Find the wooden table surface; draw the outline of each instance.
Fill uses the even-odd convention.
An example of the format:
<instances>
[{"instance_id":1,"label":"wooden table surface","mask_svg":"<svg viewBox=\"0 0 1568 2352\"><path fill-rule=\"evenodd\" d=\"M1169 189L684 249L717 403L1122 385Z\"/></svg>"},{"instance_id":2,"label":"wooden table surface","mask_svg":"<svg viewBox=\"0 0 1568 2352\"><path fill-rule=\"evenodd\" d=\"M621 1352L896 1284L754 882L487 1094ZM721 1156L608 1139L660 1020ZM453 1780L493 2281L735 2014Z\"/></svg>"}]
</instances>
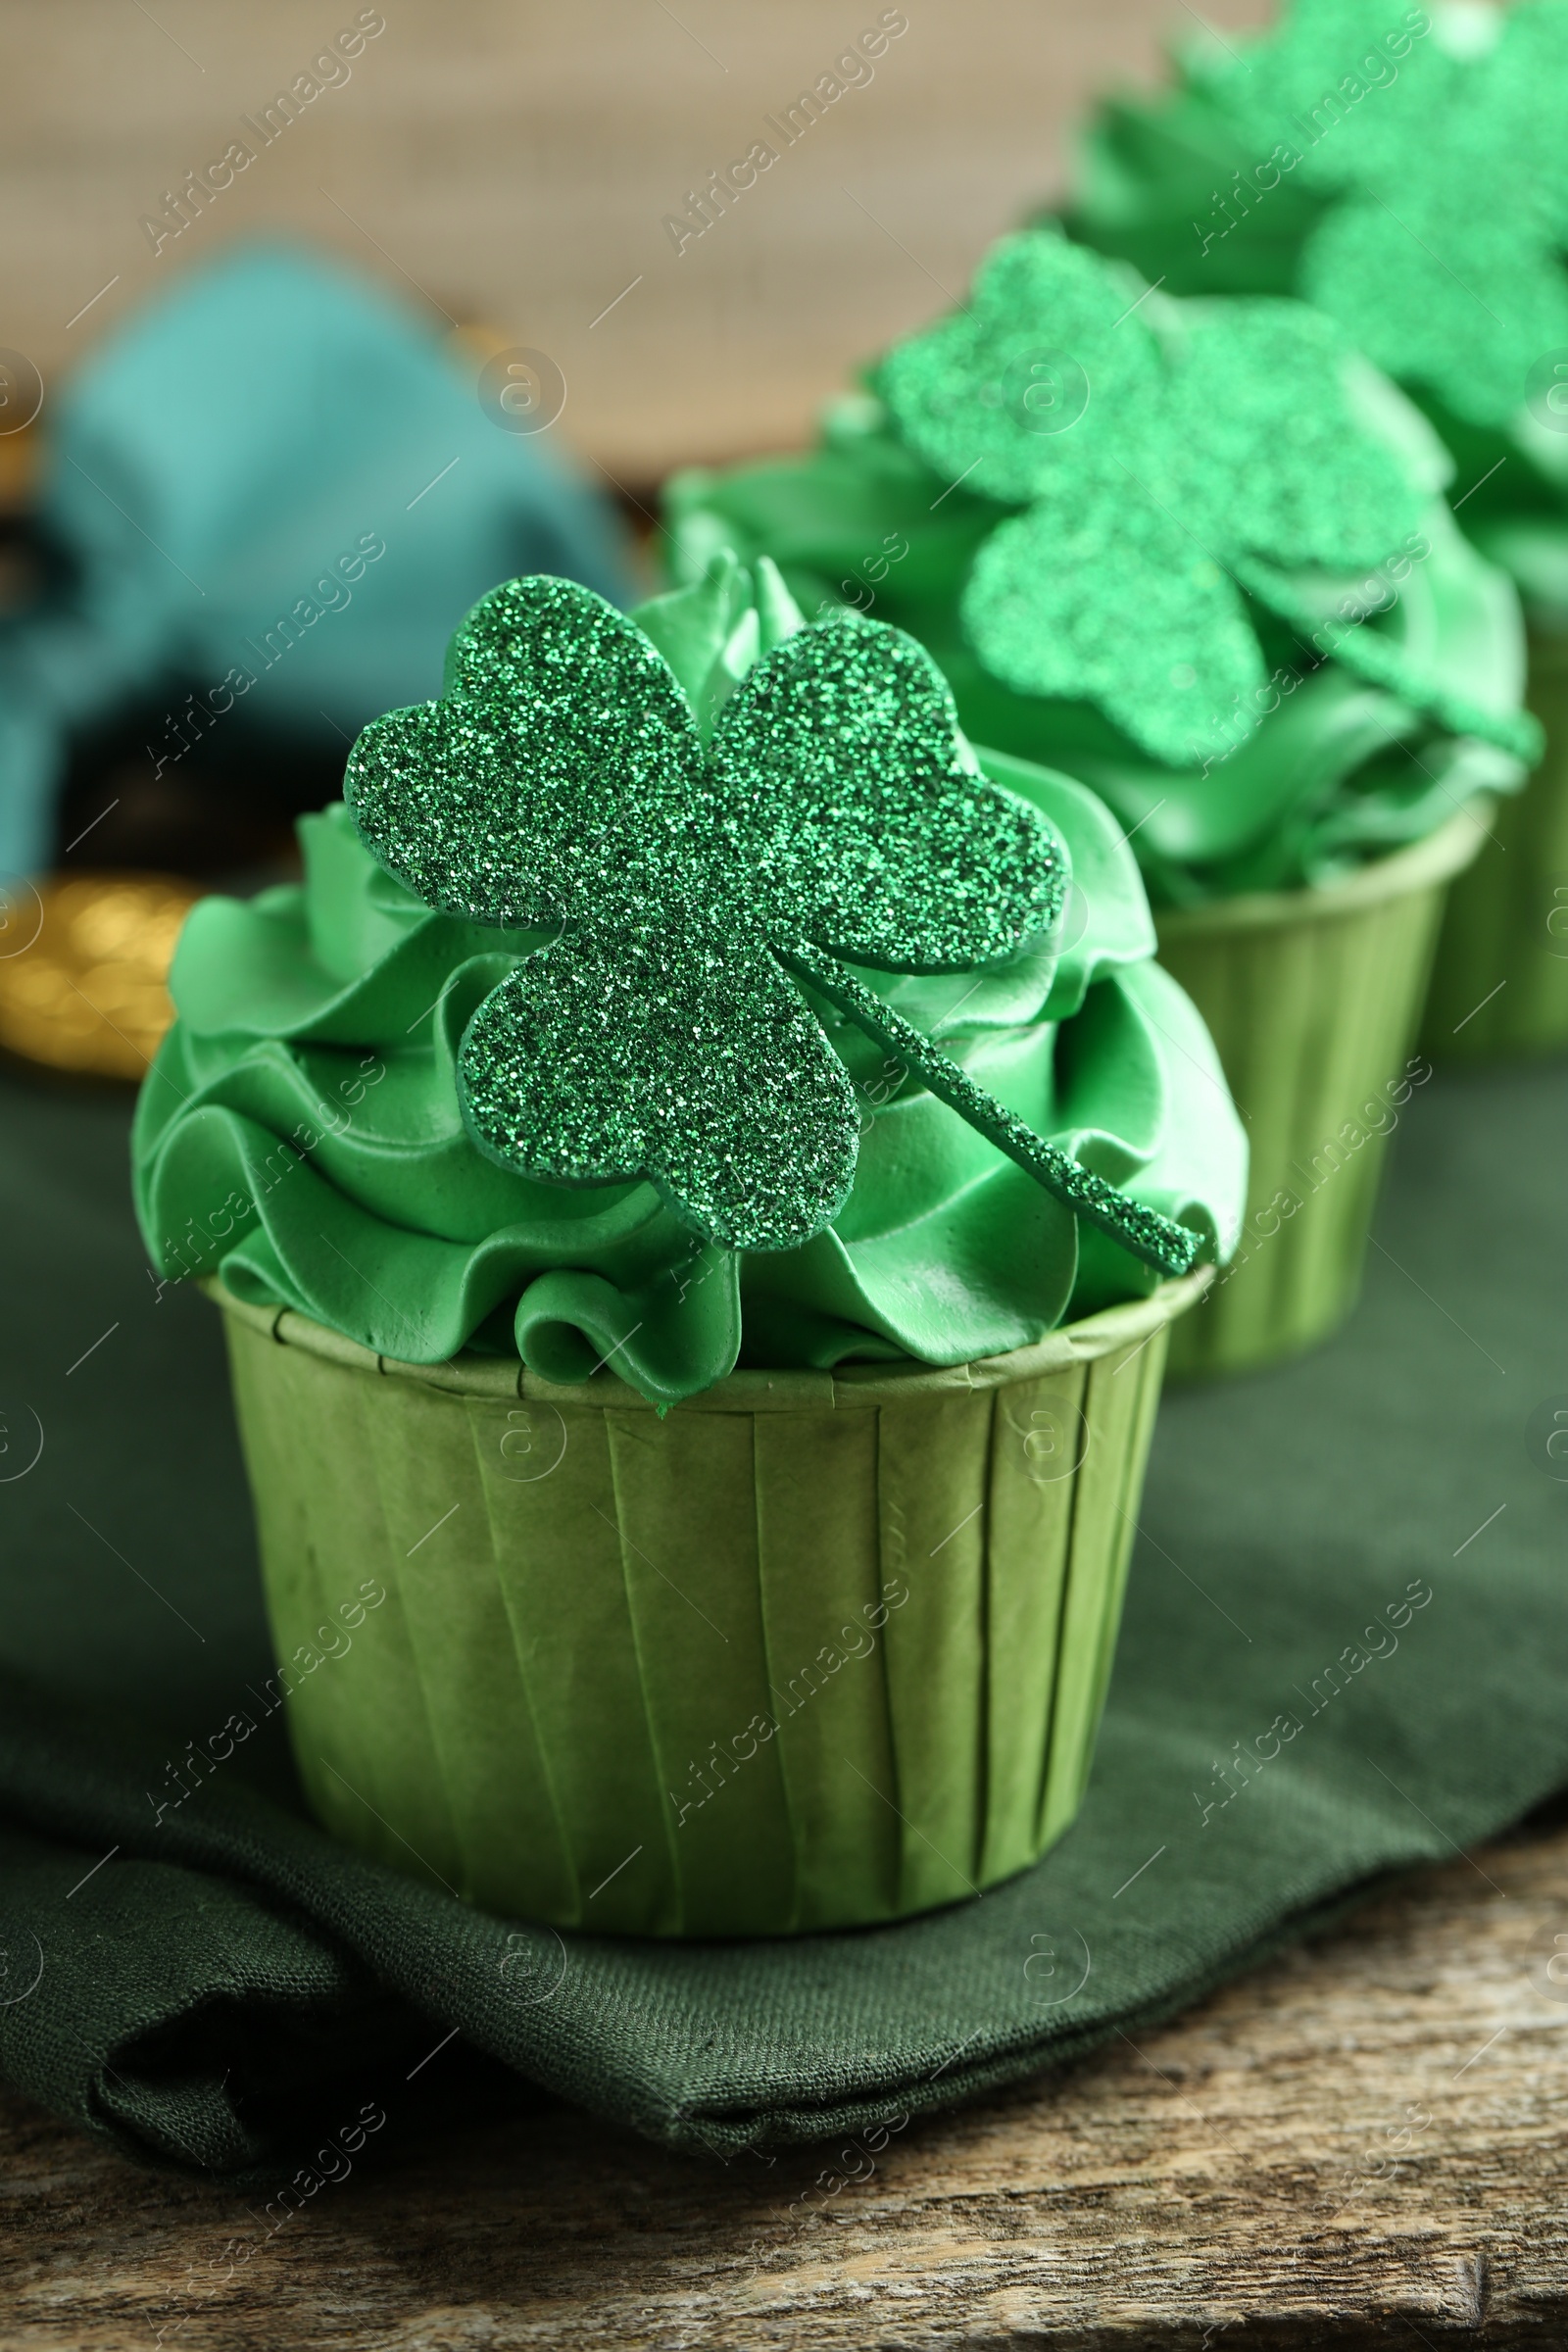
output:
<instances>
[{"instance_id":1,"label":"wooden table surface","mask_svg":"<svg viewBox=\"0 0 1568 2352\"><path fill-rule=\"evenodd\" d=\"M137 2171L19 2101L0 2107L0 2342L7 2352L113 2352L162 2341L195 2352L304 2345L329 2352L511 2352L511 2347L788 2348L965 2346L1112 2352L1230 2346L1556 2346L1568 2341L1568 2159L1563 2114L1568 1984L1552 1998L1544 1967L1559 1930L1568 1949L1568 1832L1559 1819L1402 1883L1308 1947L1297 1947L1169 2025L1118 2042L1071 2074L907 2126L879 2153L835 2144L730 2162L670 2155L552 2104L519 2111L459 2058L418 2118L388 2133L376 2165L335 2185L228 2280L227 2241L259 2233L237 2195Z\"/></svg>"}]
</instances>

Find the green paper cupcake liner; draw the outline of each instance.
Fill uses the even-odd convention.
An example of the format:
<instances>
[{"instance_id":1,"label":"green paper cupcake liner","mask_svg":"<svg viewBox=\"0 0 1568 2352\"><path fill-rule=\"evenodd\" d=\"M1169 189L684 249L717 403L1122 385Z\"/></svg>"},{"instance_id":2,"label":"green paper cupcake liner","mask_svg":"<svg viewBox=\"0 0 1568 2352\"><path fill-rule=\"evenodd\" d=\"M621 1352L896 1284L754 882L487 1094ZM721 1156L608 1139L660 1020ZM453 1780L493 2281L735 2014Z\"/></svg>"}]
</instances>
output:
<instances>
[{"instance_id":1,"label":"green paper cupcake liner","mask_svg":"<svg viewBox=\"0 0 1568 2352\"><path fill-rule=\"evenodd\" d=\"M669 1936L771 1935L891 1920L956 1900L1027 1867L1065 1830L1083 1798L1108 1677L1169 1326L1210 1280L1206 1269L1000 1358L944 1371L908 1364L736 1374L662 1416L606 1369L581 1386L555 1387L512 1362L467 1355L435 1369L390 1362L290 1311L249 1307L208 1283L222 1307L273 1635L302 1781L320 1820L344 1840L497 1912L596 1931Z\"/></svg>"},{"instance_id":2,"label":"green paper cupcake liner","mask_svg":"<svg viewBox=\"0 0 1568 2352\"><path fill-rule=\"evenodd\" d=\"M1168 1368L1179 1375L1240 1371L1296 1353L1332 1334L1354 1306L1387 1143L1425 1065L1410 1070L1410 1054L1447 883L1474 857L1492 813L1488 804L1466 808L1430 838L1324 888L1240 897L1157 915L1160 960L1192 997L1210 1031L1250 1142L1248 1203L1239 1250L1199 1308L1173 1334Z\"/></svg>"},{"instance_id":3,"label":"green paper cupcake liner","mask_svg":"<svg viewBox=\"0 0 1568 2352\"><path fill-rule=\"evenodd\" d=\"M1527 701L1546 731L1544 758L1522 792L1499 803L1475 862L1450 890L1422 1026L1421 1048L1435 1058L1467 1060L1549 1053L1568 1048L1568 631L1531 635Z\"/></svg>"}]
</instances>

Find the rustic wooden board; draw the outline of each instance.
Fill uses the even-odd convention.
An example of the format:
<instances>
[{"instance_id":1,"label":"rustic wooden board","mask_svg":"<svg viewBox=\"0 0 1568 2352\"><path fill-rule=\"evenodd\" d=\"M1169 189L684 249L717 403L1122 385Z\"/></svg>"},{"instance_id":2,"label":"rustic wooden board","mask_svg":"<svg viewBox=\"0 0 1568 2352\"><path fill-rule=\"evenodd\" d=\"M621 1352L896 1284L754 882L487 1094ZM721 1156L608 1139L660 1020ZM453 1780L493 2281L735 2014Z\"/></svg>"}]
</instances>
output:
<instances>
[{"instance_id":1,"label":"rustic wooden board","mask_svg":"<svg viewBox=\"0 0 1568 2352\"><path fill-rule=\"evenodd\" d=\"M249 2199L139 2173L16 2101L0 2109L0 2342L7 2352L113 2352L164 2341L196 2352L301 2344L347 2352L512 2352L513 2347L779 2348L966 2346L1129 2352L1208 2346L1556 2345L1568 2339L1568 2150L1563 2128L1568 2006L1542 1991L1542 1952L1568 1924L1568 1830L1558 1826L1492 1847L1390 1891L1313 1946L1294 1950L1169 2026L1117 2045L1071 2075L893 2132L879 2153L860 2143L729 2163L673 2157L552 2105L518 2113L454 2052L418 2109L390 2100L381 2151L225 2278L231 2238L261 2239Z\"/></svg>"}]
</instances>

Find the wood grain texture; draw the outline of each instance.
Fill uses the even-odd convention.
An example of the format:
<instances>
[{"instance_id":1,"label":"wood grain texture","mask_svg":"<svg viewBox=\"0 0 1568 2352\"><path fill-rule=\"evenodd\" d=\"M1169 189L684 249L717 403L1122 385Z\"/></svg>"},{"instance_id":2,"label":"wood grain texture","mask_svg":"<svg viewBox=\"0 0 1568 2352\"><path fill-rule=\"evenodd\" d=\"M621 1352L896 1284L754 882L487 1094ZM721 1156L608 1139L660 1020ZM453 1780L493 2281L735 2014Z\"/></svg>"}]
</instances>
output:
<instances>
[{"instance_id":1,"label":"wood grain texture","mask_svg":"<svg viewBox=\"0 0 1568 2352\"><path fill-rule=\"evenodd\" d=\"M1568 1828L1520 1837L1407 1882L1309 1947L1296 1948L1170 2025L1115 2046L1070 2075L892 2132L884 2150L833 2145L725 2164L671 2156L551 2105L520 2111L452 2049L424 2070L425 2090L389 2089L380 2154L264 2243L263 2201L142 2174L15 2101L0 2109L0 2343L7 2352L115 2352L163 2340L191 2352L239 2352L296 2344L352 2352L498 2352L575 2344L670 2352L970 2346L990 2352L1197 2352L1198 2346L1557 2345L1568 2339L1568 2151L1563 2131L1567 2006L1543 1992L1542 1952L1568 1924ZM226 2279L230 2239L252 2240L255 2256Z\"/></svg>"},{"instance_id":2,"label":"wood grain texture","mask_svg":"<svg viewBox=\"0 0 1568 2352\"><path fill-rule=\"evenodd\" d=\"M358 11L358 1L273 0L263 10L193 0L77 0L46 10L31 0L0 0L0 201L11 228L1 343L28 354L49 384L121 318L235 237L279 228L333 249L400 292L551 353L568 383L559 436L623 479L650 485L671 464L797 443L858 361L956 295L987 241L1059 187L1068 131L1095 87L1157 74L1162 35L1199 29L1177 0L907 0L909 27L710 231L677 253L662 223L710 170L726 167L882 13L875 0L576 0L567 8L536 0L384 0L385 30L181 234L155 254L139 223L189 170L202 170ZM1204 15L1222 27L1261 18L1265 0L1205 0Z\"/></svg>"}]
</instances>

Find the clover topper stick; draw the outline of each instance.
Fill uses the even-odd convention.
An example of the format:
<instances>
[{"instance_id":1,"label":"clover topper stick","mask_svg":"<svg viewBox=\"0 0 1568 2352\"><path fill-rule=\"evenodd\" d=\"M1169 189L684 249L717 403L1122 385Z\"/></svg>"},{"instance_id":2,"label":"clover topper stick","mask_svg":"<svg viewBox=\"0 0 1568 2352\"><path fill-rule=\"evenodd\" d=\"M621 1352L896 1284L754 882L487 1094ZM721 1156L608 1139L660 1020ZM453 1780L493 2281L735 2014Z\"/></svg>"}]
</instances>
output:
<instances>
[{"instance_id":1,"label":"clover topper stick","mask_svg":"<svg viewBox=\"0 0 1568 2352\"><path fill-rule=\"evenodd\" d=\"M962 766L951 696L928 655L902 632L849 614L787 636L728 695L705 743L690 703L654 641L588 589L541 576L510 582L481 601L453 639L442 699L372 721L350 756L344 790L356 827L377 859L427 905L473 923L556 930L488 994L467 1023L458 1062L464 1117L478 1148L513 1170L566 1184L650 1179L695 1230L730 1249L776 1250L798 1246L831 1222L853 1184L859 1133L854 1089L796 979L819 991L1074 1212L1163 1272L1187 1272L1200 1236L1118 1193L996 1102L839 960L889 970L961 971L1006 956L1054 923L1067 883L1060 844L1041 815Z\"/></svg>"}]
</instances>

